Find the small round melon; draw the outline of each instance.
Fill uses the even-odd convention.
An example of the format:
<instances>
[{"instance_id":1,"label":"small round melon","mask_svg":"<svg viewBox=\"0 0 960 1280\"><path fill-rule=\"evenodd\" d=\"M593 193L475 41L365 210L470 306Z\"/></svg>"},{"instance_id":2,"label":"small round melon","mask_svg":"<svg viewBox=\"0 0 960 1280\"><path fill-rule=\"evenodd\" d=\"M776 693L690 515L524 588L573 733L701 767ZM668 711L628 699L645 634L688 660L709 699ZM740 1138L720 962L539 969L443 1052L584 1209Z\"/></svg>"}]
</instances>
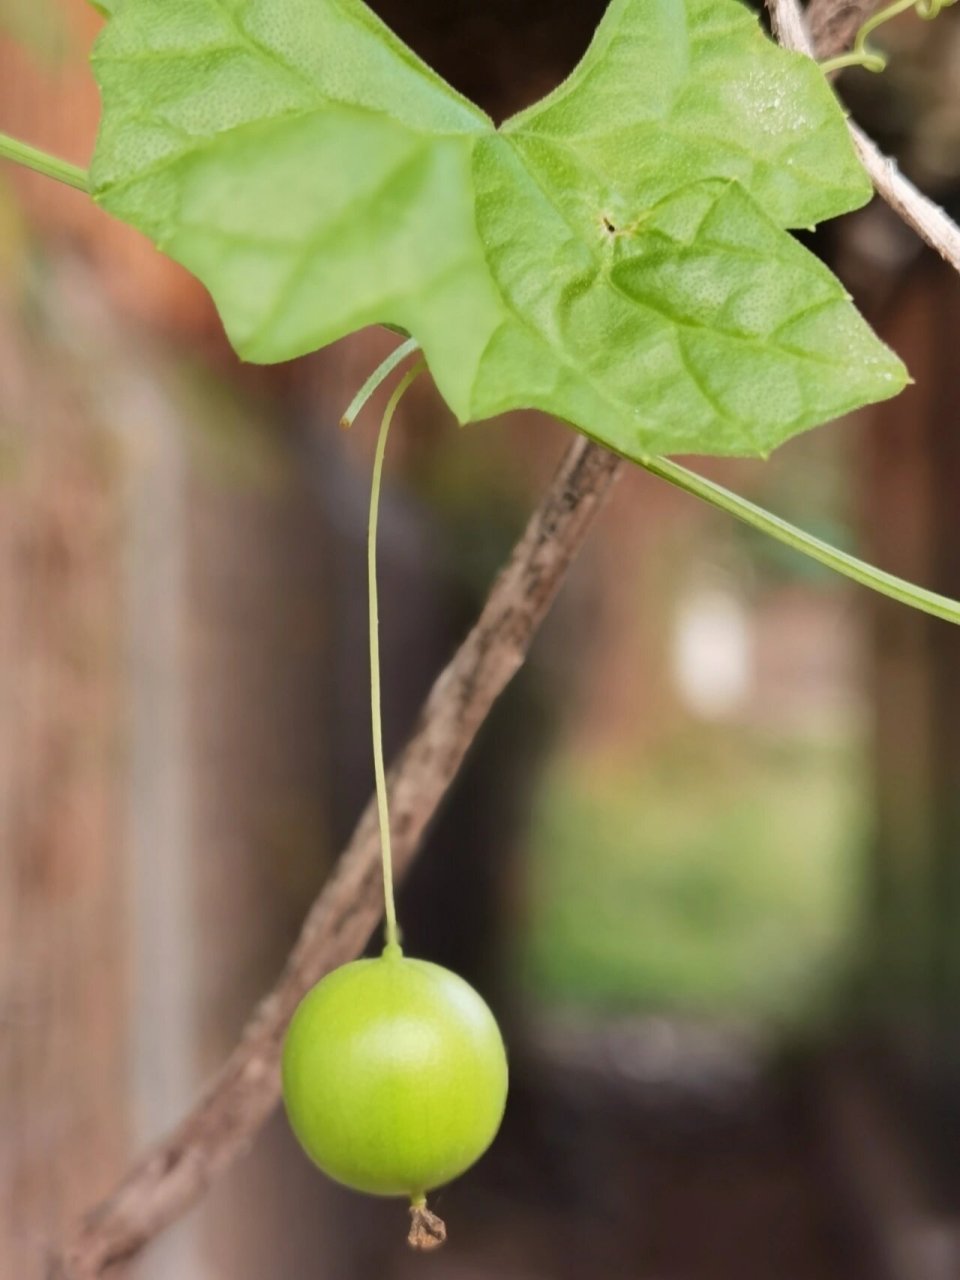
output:
<instances>
[{"instance_id":1,"label":"small round melon","mask_svg":"<svg viewBox=\"0 0 960 1280\"><path fill-rule=\"evenodd\" d=\"M489 1007L470 985L448 969L388 949L380 958L352 962L330 973L306 995L291 1021L283 1049L283 1095L292 1130L309 1156L326 1174L346 1186L372 1194L421 1200L427 1191L459 1176L485 1152L499 1128L506 1100L508 1076L503 1040Z\"/></svg>"}]
</instances>

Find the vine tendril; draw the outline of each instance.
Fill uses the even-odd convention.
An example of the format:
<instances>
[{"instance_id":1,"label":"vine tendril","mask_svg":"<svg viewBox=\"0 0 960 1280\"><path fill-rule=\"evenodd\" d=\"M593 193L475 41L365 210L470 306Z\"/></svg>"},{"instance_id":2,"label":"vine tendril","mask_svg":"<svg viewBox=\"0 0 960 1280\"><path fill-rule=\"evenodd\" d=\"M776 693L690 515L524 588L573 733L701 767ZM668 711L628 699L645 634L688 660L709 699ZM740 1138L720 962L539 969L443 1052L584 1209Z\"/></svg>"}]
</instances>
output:
<instances>
[{"instance_id":1,"label":"vine tendril","mask_svg":"<svg viewBox=\"0 0 960 1280\"><path fill-rule=\"evenodd\" d=\"M943 9L954 4L958 0L895 0L864 22L857 33L853 47L848 53L825 60L819 64L826 75L848 67L858 66L875 73L883 72L888 63L888 58L886 54L868 45L867 41L874 31L894 18L912 9L922 20L934 20Z\"/></svg>"}]
</instances>

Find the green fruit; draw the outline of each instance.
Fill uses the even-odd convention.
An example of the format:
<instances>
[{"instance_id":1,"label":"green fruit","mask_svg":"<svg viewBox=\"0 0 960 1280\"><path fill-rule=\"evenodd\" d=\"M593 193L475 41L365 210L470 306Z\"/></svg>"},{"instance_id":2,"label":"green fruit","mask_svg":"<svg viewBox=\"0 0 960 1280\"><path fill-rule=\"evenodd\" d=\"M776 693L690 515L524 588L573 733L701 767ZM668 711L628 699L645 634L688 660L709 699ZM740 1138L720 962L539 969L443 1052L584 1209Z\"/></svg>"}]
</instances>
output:
<instances>
[{"instance_id":1,"label":"green fruit","mask_svg":"<svg viewBox=\"0 0 960 1280\"><path fill-rule=\"evenodd\" d=\"M428 1190L459 1176L486 1150L500 1126L507 1093L507 1065L503 1042L491 1011L470 985L449 970L389 949L379 958L350 963L330 973L307 994L292 1019L283 1048L283 1094L291 1127L307 1153L326 1174L351 1188L378 1195L403 1195L420 1202Z\"/></svg>"}]
</instances>

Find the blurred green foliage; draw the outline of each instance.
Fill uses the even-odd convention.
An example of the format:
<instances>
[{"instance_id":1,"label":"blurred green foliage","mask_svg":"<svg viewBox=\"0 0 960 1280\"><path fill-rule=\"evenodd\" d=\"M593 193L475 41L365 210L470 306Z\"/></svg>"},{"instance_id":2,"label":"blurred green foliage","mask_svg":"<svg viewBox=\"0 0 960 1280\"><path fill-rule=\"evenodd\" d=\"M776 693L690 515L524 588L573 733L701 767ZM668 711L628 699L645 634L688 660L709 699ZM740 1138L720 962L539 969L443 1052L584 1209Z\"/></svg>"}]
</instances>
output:
<instances>
[{"instance_id":1,"label":"blurred green foliage","mask_svg":"<svg viewBox=\"0 0 960 1280\"><path fill-rule=\"evenodd\" d=\"M622 762L587 772L574 758L555 764L537 796L532 841L531 922L521 950L523 971L533 994L548 1001L620 1011L638 1009L740 1017L794 1024L826 1011L843 975L853 936L866 801L855 749L849 745L765 740L738 729L711 730L678 739L652 763L628 769Z\"/></svg>"}]
</instances>

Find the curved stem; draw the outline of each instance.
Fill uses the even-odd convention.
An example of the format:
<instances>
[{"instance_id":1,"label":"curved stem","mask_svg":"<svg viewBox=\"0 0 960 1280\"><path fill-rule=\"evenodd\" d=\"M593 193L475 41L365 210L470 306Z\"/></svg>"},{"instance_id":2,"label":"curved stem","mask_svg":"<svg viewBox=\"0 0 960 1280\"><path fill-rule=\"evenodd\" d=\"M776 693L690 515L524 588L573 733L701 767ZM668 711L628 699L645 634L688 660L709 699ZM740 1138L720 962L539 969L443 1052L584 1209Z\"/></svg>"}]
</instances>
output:
<instances>
[{"instance_id":1,"label":"curved stem","mask_svg":"<svg viewBox=\"0 0 960 1280\"><path fill-rule=\"evenodd\" d=\"M376 558L379 505L384 459L389 431L397 406L408 388L423 369L424 363L420 362L401 379L391 395L383 415L377 441L373 468L368 529L368 583L371 719L376 795L380 836L385 916L386 951L399 951L393 878L393 865L388 801L382 738L381 684L379 640L379 615ZM392 369L402 358L394 351ZM374 382L368 396L379 382ZM384 368L382 364L375 377Z\"/></svg>"},{"instance_id":2,"label":"curved stem","mask_svg":"<svg viewBox=\"0 0 960 1280\"><path fill-rule=\"evenodd\" d=\"M340 425L345 429L349 429L371 397L398 365L409 355L420 348L416 339L410 338L388 355L366 380L340 419Z\"/></svg>"},{"instance_id":3,"label":"curved stem","mask_svg":"<svg viewBox=\"0 0 960 1280\"><path fill-rule=\"evenodd\" d=\"M826 76L850 67L861 67L867 70L879 72L885 70L886 62L884 57L876 55L871 58L865 55L863 51L854 50L850 52L824 61L819 65Z\"/></svg>"},{"instance_id":4,"label":"curved stem","mask_svg":"<svg viewBox=\"0 0 960 1280\"><path fill-rule=\"evenodd\" d=\"M89 191L88 171L1 132L0 134L0 157L10 160L71 187L85 192Z\"/></svg>"},{"instance_id":5,"label":"curved stem","mask_svg":"<svg viewBox=\"0 0 960 1280\"><path fill-rule=\"evenodd\" d=\"M920 587L875 567L832 546L721 486L665 458L638 462L646 470L860 584L893 599L951 623L960 624L960 602Z\"/></svg>"},{"instance_id":6,"label":"curved stem","mask_svg":"<svg viewBox=\"0 0 960 1280\"><path fill-rule=\"evenodd\" d=\"M867 48L867 40L876 29L902 14L912 9L924 20L931 20L938 16L942 8L952 5L957 0L896 0L864 22L857 33L853 49L848 53L821 61L820 66L826 75L851 66L860 66L869 71L882 72L888 63L886 55Z\"/></svg>"}]
</instances>

